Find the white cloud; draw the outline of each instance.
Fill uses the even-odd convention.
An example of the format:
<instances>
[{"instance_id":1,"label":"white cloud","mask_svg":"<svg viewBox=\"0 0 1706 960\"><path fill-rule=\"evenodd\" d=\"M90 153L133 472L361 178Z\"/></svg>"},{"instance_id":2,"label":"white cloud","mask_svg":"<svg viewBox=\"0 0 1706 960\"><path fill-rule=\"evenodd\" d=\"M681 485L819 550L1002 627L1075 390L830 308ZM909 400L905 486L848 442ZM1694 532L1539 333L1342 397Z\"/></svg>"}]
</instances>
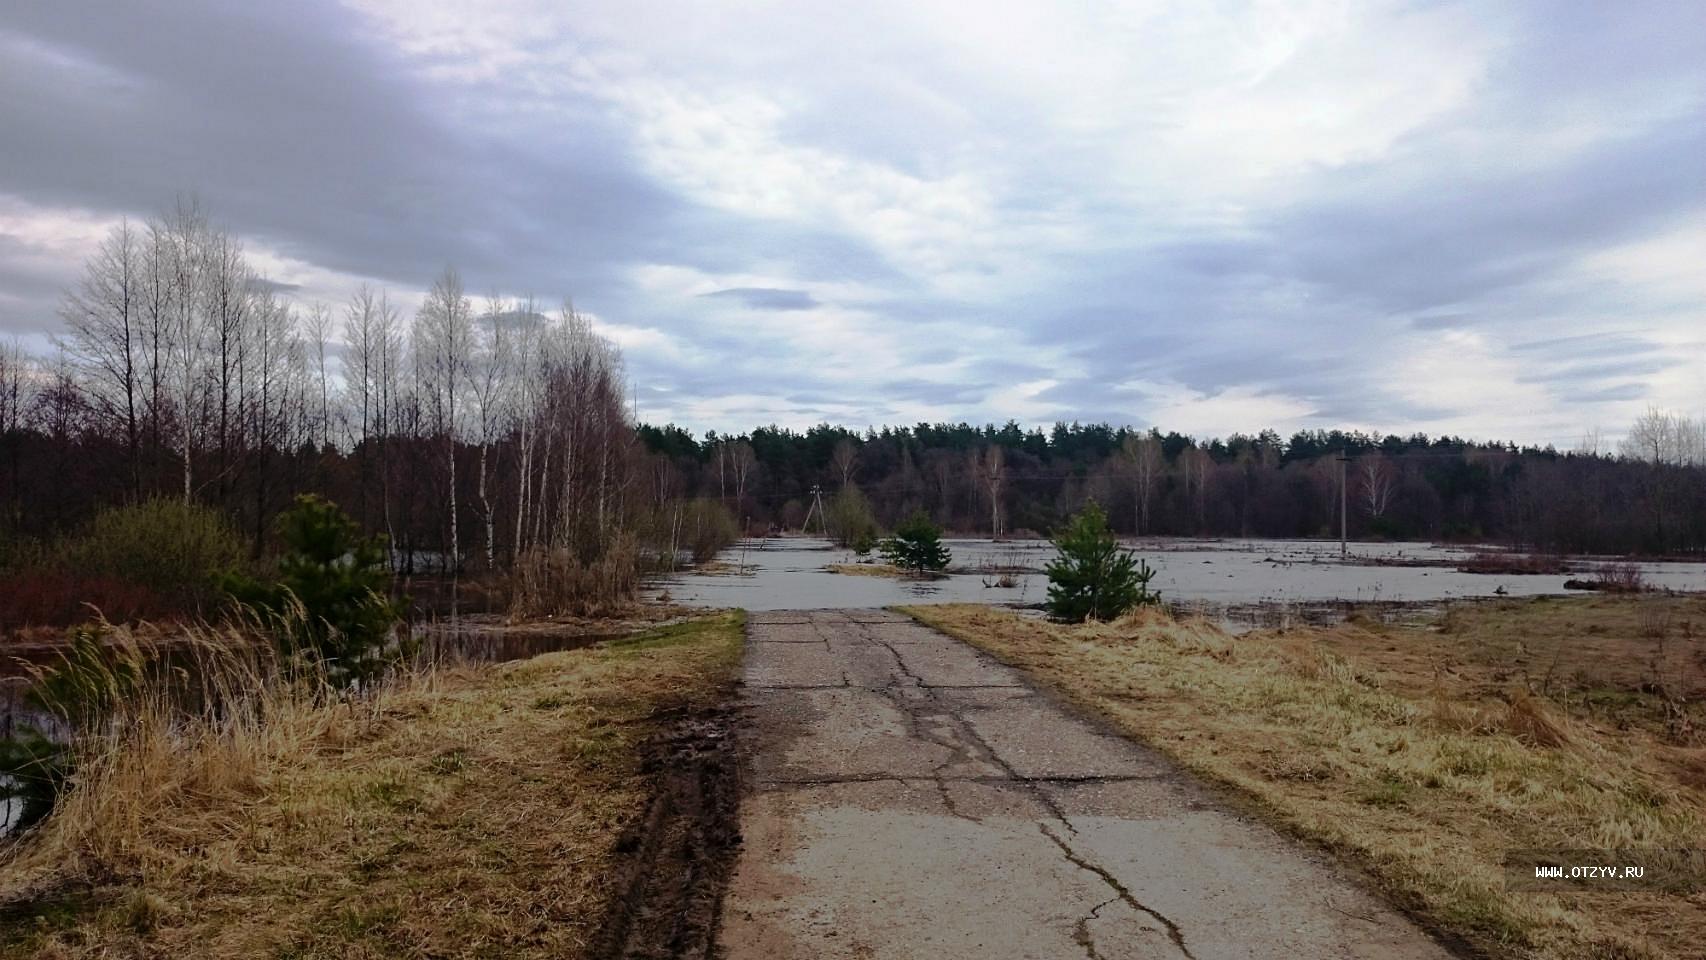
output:
<instances>
[{"instance_id":1,"label":"white cloud","mask_svg":"<svg viewBox=\"0 0 1706 960\"><path fill-rule=\"evenodd\" d=\"M1133 406L1148 424L1192 435L1207 437L1253 432L1270 427L1287 434L1310 425L1314 406L1305 400L1254 385L1233 387L1212 393L1194 390L1175 382L1136 380L1119 385L1116 389L1135 395Z\"/></svg>"}]
</instances>

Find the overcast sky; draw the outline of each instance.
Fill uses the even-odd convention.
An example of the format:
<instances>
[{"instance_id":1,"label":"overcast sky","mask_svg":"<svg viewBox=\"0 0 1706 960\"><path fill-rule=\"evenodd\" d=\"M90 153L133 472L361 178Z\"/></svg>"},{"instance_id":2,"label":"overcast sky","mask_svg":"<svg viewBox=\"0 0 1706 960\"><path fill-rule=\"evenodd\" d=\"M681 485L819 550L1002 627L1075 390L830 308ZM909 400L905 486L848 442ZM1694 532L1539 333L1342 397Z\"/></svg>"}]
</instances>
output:
<instances>
[{"instance_id":1,"label":"overcast sky","mask_svg":"<svg viewBox=\"0 0 1706 960\"><path fill-rule=\"evenodd\" d=\"M456 264L471 292L569 296L624 348L642 418L720 430L766 424L1107 420L1205 434L1324 426L1451 433L1567 446L1595 425L1613 435L1649 404L1697 414L1706 408L1706 2L1136 2L1097 3L761 2L175 2L11 0L0 7L0 328L40 348L57 328L56 301L93 245L118 217L148 217L187 191L248 242L257 265L301 300L341 301L365 279L412 305L444 264Z\"/></svg>"}]
</instances>

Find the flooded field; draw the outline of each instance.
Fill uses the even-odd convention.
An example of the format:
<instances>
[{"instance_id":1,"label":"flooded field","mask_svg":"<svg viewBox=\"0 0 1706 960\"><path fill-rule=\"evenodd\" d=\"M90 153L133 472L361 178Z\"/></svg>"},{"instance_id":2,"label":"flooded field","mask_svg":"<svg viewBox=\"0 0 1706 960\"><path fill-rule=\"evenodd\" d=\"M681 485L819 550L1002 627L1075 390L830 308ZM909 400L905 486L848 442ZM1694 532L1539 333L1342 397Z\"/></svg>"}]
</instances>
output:
<instances>
[{"instance_id":1,"label":"flooded field","mask_svg":"<svg viewBox=\"0 0 1706 960\"><path fill-rule=\"evenodd\" d=\"M1566 579L1587 576L1603 561L1589 557L1571 561L1576 572L1552 574L1469 573L1456 569L1479 551L1421 543L1350 543L1347 559L1341 559L1338 542L1261 540L1141 540L1128 543L1158 571L1152 585L1168 602L1213 613L1354 603L1415 605L1462 598L1564 594ZM947 540L954 557L948 577L920 580L836 574L825 565L855 562L853 554L824 540L792 537L742 541L722 556L723 566L714 574L688 573L658 581L651 590L681 604L754 610L878 607L896 604L967 602L1028 605L1044 601L1048 582L1042 571L1055 552L1047 541ZM1681 591L1706 590L1706 563L1639 563L1649 587ZM998 571L1011 570L1011 586L1000 586Z\"/></svg>"}]
</instances>

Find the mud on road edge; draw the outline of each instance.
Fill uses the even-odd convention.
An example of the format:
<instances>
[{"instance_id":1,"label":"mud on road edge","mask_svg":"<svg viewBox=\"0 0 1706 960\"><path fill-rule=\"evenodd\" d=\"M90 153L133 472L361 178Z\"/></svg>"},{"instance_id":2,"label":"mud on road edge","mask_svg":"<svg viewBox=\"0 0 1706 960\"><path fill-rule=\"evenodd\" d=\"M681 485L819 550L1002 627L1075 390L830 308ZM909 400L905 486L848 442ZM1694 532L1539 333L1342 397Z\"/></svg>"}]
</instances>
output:
<instances>
[{"instance_id":1,"label":"mud on road edge","mask_svg":"<svg viewBox=\"0 0 1706 960\"><path fill-rule=\"evenodd\" d=\"M709 707L674 707L653 717L662 729L643 746L642 773L652 781L651 796L645 816L618 839L615 852L624 858L602 929L588 955L599 960L653 960L714 957L722 902L740 848L739 805L743 781L735 734L741 718L737 683L731 683L718 703Z\"/></svg>"}]
</instances>

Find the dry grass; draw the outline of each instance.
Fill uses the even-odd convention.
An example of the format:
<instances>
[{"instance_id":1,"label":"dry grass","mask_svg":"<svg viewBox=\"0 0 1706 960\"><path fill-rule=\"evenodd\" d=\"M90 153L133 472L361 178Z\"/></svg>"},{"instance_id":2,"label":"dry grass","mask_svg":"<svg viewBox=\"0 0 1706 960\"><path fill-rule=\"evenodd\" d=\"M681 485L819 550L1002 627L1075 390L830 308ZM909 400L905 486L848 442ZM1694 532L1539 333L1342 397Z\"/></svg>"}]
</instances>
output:
<instances>
[{"instance_id":1,"label":"dry grass","mask_svg":"<svg viewBox=\"0 0 1706 960\"><path fill-rule=\"evenodd\" d=\"M831 563L822 568L830 573L853 576L899 578L909 577L910 573L891 564L869 563Z\"/></svg>"},{"instance_id":2,"label":"dry grass","mask_svg":"<svg viewBox=\"0 0 1706 960\"><path fill-rule=\"evenodd\" d=\"M191 723L146 709L85 762L76 787L43 825L8 851L0 870L0 957L571 957L583 955L609 901L615 840L643 812L648 786L637 748L656 730L659 711L707 704L725 695L740 653L741 617L727 614L661 627L600 647L481 667L446 667L410 674L362 697L330 700L277 682Z\"/></svg>"},{"instance_id":3,"label":"dry grass","mask_svg":"<svg viewBox=\"0 0 1706 960\"><path fill-rule=\"evenodd\" d=\"M517 561L508 579L510 617L517 619L568 616L593 617L622 616L632 611L640 580L638 548L631 537L623 536L615 539L597 560L586 563L565 548L541 548L524 553Z\"/></svg>"},{"instance_id":4,"label":"dry grass","mask_svg":"<svg viewBox=\"0 0 1706 960\"><path fill-rule=\"evenodd\" d=\"M971 604L909 608L909 614L993 653L1210 779L1229 785L1252 800L1261 814L1298 834L1323 843L1367 868L1395 900L1497 957L1675 958L1695 956L1706 937L1706 895L1525 893L1506 891L1500 864L1506 850L1525 847L1698 847L1706 829L1706 792L1681 774L1680 756L1706 767L1706 750L1664 741L1658 700L1627 688L1615 724L1564 696L1542 697L1522 677L1559 659L1552 650L1528 648L1566 623L1599 622L1603 641L1620 629L1637 634L1640 610L1597 598L1538 605L1511 604L1457 611L1447 632L1415 627L1369 628L1359 625L1230 636L1213 624L1144 611L1114 623L1065 627ZM1630 640L1605 649L1597 672L1579 650L1570 661L1588 682L1640 675L1626 664ZM1527 649L1525 668L1500 659Z\"/></svg>"}]
</instances>

